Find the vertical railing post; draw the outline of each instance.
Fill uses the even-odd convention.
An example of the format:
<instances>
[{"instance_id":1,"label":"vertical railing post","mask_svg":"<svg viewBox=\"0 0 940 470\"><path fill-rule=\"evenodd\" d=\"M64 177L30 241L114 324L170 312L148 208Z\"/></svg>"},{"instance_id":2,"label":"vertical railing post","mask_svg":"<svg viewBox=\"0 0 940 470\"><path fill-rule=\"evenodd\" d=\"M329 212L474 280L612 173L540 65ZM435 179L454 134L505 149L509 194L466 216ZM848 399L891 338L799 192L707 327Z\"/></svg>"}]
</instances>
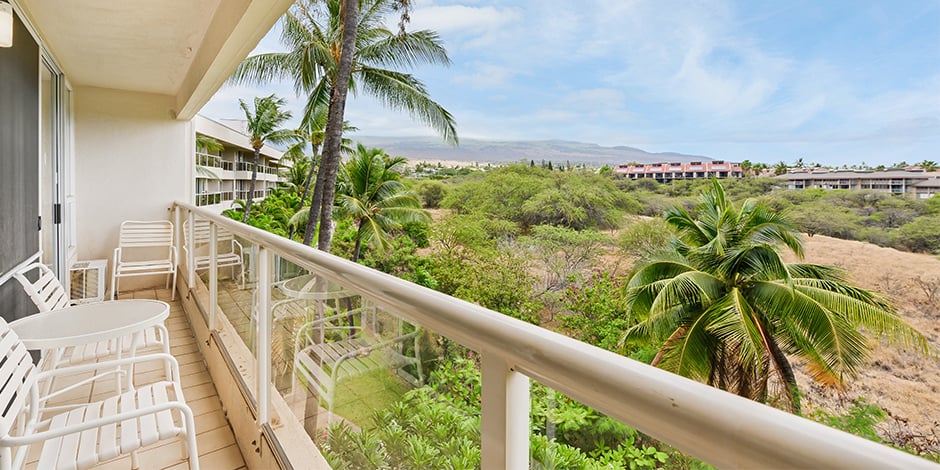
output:
<instances>
[{"instance_id":1,"label":"vertical railing post","mask_svg":"<svg viewBox=\"0 0 940 470\"><path fill-rule=\"evenodd\" d=\"M176 260L177 264L176 269L179 269L178 262L179 264L179 255L182 251L183 245L182 228L180 224L181 218L181 207L174 204L174 218L173 222L174 231L173 235L175 238L177 259ZM177 286L173 286L173 290L177 289Z\"/></svg>"},{"instance_id":2,"label":"vertical railing post","mask_svg":"<svg viewBox=\"0 0 940 470\"><path fill-rule=\"evenodd\" d=\"M194 278L195 276L194 255L195 251L194 250L195 246L194 227L195 216L192 210L189 210L187 218L188 222L186 246L187 248L187 255L188 287L190 296L195 286Z\"/></svg>"},{"instance_id":3,"label":"vertical railing post","mask_svg":"<svg viewBox=\"0 0 940 470\"><path fill-rule=\"evenodd\" d=\"M210 263L209 268L209 287L209 304L208 321L209 331L216 331L216 318L218 291L218 259L218 242L217 238L218 228L214 222L209 222L209 228L210 232L209 237L210 241L209 252Z\"/></svg>"},{"instance_id":4,"label":"vertical railing post","mask_svg":"<svg viewBox=\"0 0 940 470\"><path fill-rule=\"evenodd\" d=\"M257 315L258 321L258 338L256 345L258 388L258 427L268 423L269 417L269 402L271 354L271 316L269 311L271 298L271 254L268 248L260 247L257 260L258 276L257 290L258 296Z\"/></svg>"},{"instance_id":5,"label":"vertical railing post","mask_svg":"<svg viewBox=\"0 0 940 470\"><path fill-rule=\"evenodd\" d=\"M514 371L503 358L492 353L483 352L481 360L482 387L481 422L481 459L482 469L522 469L529 468L529 417L530 402L528 377Z\"/></svg>"}]
</instances>

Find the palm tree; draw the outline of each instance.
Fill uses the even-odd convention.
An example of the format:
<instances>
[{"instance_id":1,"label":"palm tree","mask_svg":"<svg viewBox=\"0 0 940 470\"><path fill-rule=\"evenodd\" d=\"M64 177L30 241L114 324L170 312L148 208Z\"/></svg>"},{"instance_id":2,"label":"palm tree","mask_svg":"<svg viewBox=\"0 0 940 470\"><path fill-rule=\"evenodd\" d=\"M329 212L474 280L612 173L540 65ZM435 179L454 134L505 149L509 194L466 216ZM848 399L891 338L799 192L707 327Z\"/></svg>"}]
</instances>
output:
<instances>
[{"instance_id":1,"label":"palm tree","mask_svg":"<svg viewBox=\"0 0 940 470\"><path fill-rule=\"evenodd\" d=\"M388 239L388 231L400 227L403 223L416 222L429 222L430 218L427 212L423 210L416 194L406 190L400 180L400 172L406 160L400 157L391 158L380 149L375 148L369 149L358 143L357 151L351 159L342 165L338 177L336 204L341 215L351 217L356 228L355 243L352 261L358 263L363 242L381 249L386 246Z\"/></svg>"},{"instance_id":2,"label":"palm tree","mask_svg":"<svg viewBox=\"0 0 940 470\"><path fill-rule=\"evenodd\" d=\"M303 123L301 127L295 131L299 139L296 143L289 147L285 154L290 160L304 159L310 163L306 177L302 184L302 188L299 210L303 210L315 172L318 166L319 152L320 147L324 140L328 108L320 105L315 111L313 118ZM351 140L343 138L341 142L341 151L346 154L352 153ZM343 132L359 130L344 120L343 127ZM309 244L315 227L306 227L311 231L311 235L306 238L305 244ZM292 238L294 227L292 224L288 238ZM306 211L304 211L303 224L307 224ZM311 153L309 157L304 154L309 146Z\"/></svg>"},{"instance_id":3,"label":"palm tree","mask_svg":"<svg viewBox=\"0 0 940 470\"><path fill-rule=\"evenodd\" d=\"M425 85L411 74L398 71L393 68L411 68L424 64L448 65L450 61L438 35L434 31L392 32L384 26L385 19L396 11L404 8L403 20L406 16L408 0L299 0L283 18L282 41L289 52L260 54L247 58L234 72L231 80L236 83L266 83L280 79L293 78L295 91L307 96L303 121L310 121L318 106L329 105L321 168L318 174L312 204L316 209L310 218L304 242L309 244L319 215L321 228L318 248L328 250L332 233L330 229L336 176L339 167L342 127L347 90L363 91L393 109L404 110L439 131L447 142L457 143L455 123L451 114L431 99Z\"/></svg>"},{"instance_id":4,"label":"palm tree","mask_svg":"<svg viewBox=\"0 0 940 470\"><path fill-rule=\"evenodd\" d=\"M771 388L778 388L789 409L799 412L797 384L787 354L804 359L814 380L841 388L846 378L854 376L867 357L866 340L860 328L925 353L929 350L925 338L901 320L890 305L878 295L850 284L842 271L832 267L805 263L783 263L778 250L784 247L802 259L803 249L797 232L782 214L773 212L761 202L749 199L738 208L730 202L719 183L713 180L712 187L701 195L695 217L679 206L666 212L665 219L677 232L672 249L651 257L635 271L628 283L628 311L642 320L626 332L623 340L652 340L662 345L653 365L749 398L765 402L779 397Z\"/></svg>"},{"instance_id":5,"label":"palm tree","mask_svg":"<svg viewBox=\"0 0 940 470\"><path fill-rule=\"evenodd\" d=\"M284 99L278 98L273 94L266 97L255 97L253 109L243 100L239 100L240 106L244 112L247 122L247 131L250 136L250 143L254 151L254 158L252 168L252 175L249 187L249 193L246 202L243 219L244 224L248 222L249 214L254 195L261 148L268 142L276 144L294 142L297 138L296 133L291 130L280 129L282 125L291 118L291 112L280 109L287 104Z\"/></svg>"}]
</instances>

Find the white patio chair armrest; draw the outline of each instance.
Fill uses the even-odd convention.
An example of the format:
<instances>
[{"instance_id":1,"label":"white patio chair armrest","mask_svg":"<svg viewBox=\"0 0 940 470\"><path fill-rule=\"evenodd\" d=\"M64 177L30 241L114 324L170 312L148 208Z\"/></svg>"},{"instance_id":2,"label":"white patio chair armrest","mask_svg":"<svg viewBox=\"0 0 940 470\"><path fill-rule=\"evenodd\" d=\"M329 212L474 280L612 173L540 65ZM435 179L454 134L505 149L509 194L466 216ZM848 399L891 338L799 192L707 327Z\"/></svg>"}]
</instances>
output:
<instances>
[{"instance_id":1,"label":"white patio chair armrest","mask_svg":"<svg viewBox=\"0 0 940 470\"><path fill-rule=\"evenodd\" d=\"M114 258L112 266L112 271L116 271L118 265L120 260L121 252L122 252L121 247L117 247L116 249L115 247L113 254Z\"/></svg>"},{"instance_id":2,"label":"white patio chair armrest","mask_svg":"<svg viewBox=\"0 0 940 470\"><path fill-rule=\"evenodd\" d=\"M109 416L99 418L85 422L59 428L34 432L26 436L5 436L0 439L0 447L5 446L17 447L47 440L92 429L138 417L156 413L167 410L176 409L191 413L191 409L182 400L175 400L169 402L138 409L126 411ZM43 426L47 426L49 422L43 421Z\"/></svg>"},{"instance_id":3,"label":"white patio chair armrest","mask_svg":"<svg viewBox=\"0 0 940 470\"><path fill-rule=\"evenodd\" d=\"M240 257L243 255L243 247L240 242L239 242L233 238L232 241L233 248L233 252L235 252L234 247L238 246L238 253Z\"/></svg>"},{"instance_id":4,"label":"white patio chair armrest","mask_svg":"<svg viewBox=\"0 0 940 470\"><path fill-rule=\"evenodd\" d=\"M178 266L178 254L177 249L175 245L170 245L170 249L172 261L172 263L174 267Z\"/></svg>"}]
</instances>

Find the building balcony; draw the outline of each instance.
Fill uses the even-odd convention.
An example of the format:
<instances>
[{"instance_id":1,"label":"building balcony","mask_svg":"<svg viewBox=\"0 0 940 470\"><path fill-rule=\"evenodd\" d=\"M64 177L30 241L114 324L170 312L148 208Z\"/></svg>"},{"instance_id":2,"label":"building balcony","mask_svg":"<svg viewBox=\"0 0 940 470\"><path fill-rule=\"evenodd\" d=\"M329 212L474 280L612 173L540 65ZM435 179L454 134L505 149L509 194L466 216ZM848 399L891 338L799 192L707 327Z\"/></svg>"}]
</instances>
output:
<instances>
[{"instance_id":1,"label":"building balcony","mask_svg":"<svg viewBox=\"0 0 940 470\"><path fill-rule=\"evenodd\" d=\"M220 191L222 192L201 193L196 195L195 202L196 206L203 206L219 204L234 201L234 191Z\"/></svg>"},{"instance_id":2,"label":"building balcony","mask_svg":"<svg viewBox=\"0 0 940 470\"><path fill-rule=\"evenodd\" d=\"M243 267L214 268L220 249L218 243L187 247L192 256L208 256L210 269L195 272L195 260L181 259L177 287L181 305L232 429L244 463L250 468L328 468L317 446L329 423L343 422L356 427L368 427L370 416L422 381L422 365L433 364L435 357L426 347L444 341L470 349L478 359L482 369L479 438L483 469L529 468L530 382L538 382L693 456L722 468L844 467L861 468L936 468L930 462L709 387L538 327L344 260L231 220L192 205L177 202L174 213L176 228L207 220L211 236L230 231L240 243ZM314 392L311 382L322 380L324 371L299 370L311 359L307 352L328 344L335 353L347 337L349 326L365 331L367 321L374 325L369 341L345 356L347 377L333 382L332 402L322 391ZM324 329L324 318L340 319L339 329ZM396 363L391 359L403 355L417 357L419 362ZM367 365L371 357L388 361L377 367ZM321 366L330 354L320 356Z\"/></svg>"}]
</instances>

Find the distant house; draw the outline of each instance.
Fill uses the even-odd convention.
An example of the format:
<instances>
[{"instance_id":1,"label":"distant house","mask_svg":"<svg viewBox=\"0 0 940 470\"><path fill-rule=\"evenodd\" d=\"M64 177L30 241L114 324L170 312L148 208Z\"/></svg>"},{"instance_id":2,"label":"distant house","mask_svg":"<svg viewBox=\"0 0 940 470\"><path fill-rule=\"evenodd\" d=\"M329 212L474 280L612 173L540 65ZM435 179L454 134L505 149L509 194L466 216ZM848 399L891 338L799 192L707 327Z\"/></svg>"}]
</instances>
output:
<instances>
[{"instance_id":1,"label":"distant house","mask_svg":"<svg viewBox=\"0 0 940 470\"><path fill-rule=\"evenodd\" d=\"M824 168L815 168L811 169L792 169L786 174L775 177L783 181L787 189L809 189L816 188L823 189L866 190L899 194L909 194L918 198L928 198L940 192L940 171L928 172L920 168L893 169L876 171L872 170L832 170Z\"/></svg>"},{"instance_id":2,"label":"distant house","mask_svg":"<svg viewBox=\"0 0 940 470\"><path fill-rule=\"evenodd\" d=\"M712 178L740 178L745 175L739 163L727 162L716 160L715 161L682 163L677 162L667 163L620 165L612 170L613 173L631 179L654 179L661 183L675 180Z\"/></svg>"},{"instance_id":3,"label":"distant house","mask_svg":"<svg viewBox=\"0 0 940 470\"><path fill-rule=\"evenodd\" d=\"M940 193L940 175L917 183L913 185L914 193L915 197L921 199L926 199L934 196Z\"/></svg>"}]
</instances>

